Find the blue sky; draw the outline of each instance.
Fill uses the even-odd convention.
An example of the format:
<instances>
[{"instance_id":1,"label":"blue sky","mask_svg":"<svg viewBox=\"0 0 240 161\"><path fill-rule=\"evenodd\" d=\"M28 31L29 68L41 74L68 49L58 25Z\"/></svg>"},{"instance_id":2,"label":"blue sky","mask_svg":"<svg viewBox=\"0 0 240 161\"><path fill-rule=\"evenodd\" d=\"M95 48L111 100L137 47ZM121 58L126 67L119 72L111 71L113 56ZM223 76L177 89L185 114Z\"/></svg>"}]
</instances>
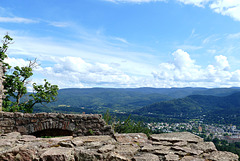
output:
<instances>
[{"instance_id":1,"label":"blue sky","mask_svg":"<svg viewBox=\"0 0 240 161\"><path fill-rule=\"evenodd\" d=\"M23 66L27 64L27 60L36 58L41 65L35 69L32 81L41 84L46 77L52 84L57 84L60 88L113 87L122 88L133 87L208 87L225 87L240 86L240 0L234 0L80 0L74 0L67 2L62 0L40 1L30 1L26 0L16 1L11 0L0 2L0 36L2 37L8 32L10 36L14 38L14 42L8 50L9 59L7 61L12 65Z\"/></svg>"}]
</instances>

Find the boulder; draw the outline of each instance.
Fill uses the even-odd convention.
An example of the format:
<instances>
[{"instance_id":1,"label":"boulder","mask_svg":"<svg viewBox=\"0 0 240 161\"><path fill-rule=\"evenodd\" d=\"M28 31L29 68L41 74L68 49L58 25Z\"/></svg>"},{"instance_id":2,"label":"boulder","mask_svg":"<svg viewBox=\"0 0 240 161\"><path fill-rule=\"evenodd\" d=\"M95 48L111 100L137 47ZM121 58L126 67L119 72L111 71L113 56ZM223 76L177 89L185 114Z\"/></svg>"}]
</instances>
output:
<instances>
[{"instance_id":1,"label":"boulder","mask_svg":"<svg viewBox=\"0 0 240 161\"><path fill-rule=\"evenodd\" d=\"M215 151L211 153L207 153L203 154L203 158L207 159L205 160L218 161L238 161L238 155L228 152L224 151Z\"/></svg>"},{"instance_id":2,"label":"boulder","mask_svg":"<svg viewBox=\"0 0 240 161\"><path fill-rule=\"evenodd\" d=\"M98 153L95 151L87 149L85 149L82 147L80 148L76 148L74 152L75 160L78 161L96 161L103 160L104 158L104 156L103 155Z\"/></svg>"},{"instance_id":3,"label":"boulder","mask_svg":"<svg viewBox=\"0 0 240 161\"><path fill-rule=\"evenodd\" d=\"M73 149L69 148L59 147L52 147L54 148L50 148L45 151L40 157L42 160L43 161L74 161L75 159L74 160L74 155L72 155Z\"/></svg>"},{"instance_id":4,"label":"boulder","mask_svg":"<svg viewBox=\"0 0 240 161\"><path fill-rule=\"evenodd\" d=\"M192 149L194 149L202 151L205 153L216 151L217 151L217 150L213 142L200 142L196 144L191 144L188 146Z\"/></svg>"}]
</instances>

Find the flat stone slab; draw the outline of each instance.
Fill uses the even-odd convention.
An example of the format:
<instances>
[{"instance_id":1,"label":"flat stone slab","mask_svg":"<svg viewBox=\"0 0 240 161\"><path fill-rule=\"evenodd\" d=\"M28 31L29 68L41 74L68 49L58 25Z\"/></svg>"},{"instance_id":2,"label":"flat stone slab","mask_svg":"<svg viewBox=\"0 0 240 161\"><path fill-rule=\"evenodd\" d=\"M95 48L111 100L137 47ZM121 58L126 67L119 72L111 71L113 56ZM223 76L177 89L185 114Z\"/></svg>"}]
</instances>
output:
<instances>
[{"instance_id":1,"label":"flat stone slab","mask_svg":"<svg viewBox=\"0 0 240 161\"><path fill-rule=\"evenodd\" d=\"M99 136L84 136L73 138L73 141L75 142L79 141L78 142L88 143L93 142L100 142L107 143L111 144L109 143L113 143L117 142L110 136L106 135L101 135Z\"/></svg>"},{"instance_id":2,"label":"flat stone slab","mask_svg":"<svg viewBox=\"0 0 240 161\"><path fill-rule=\"evenodd\" d=\"M130 157L130 158L134 156L138 151L140 148L141 147L138 147L130 145L123 145L119 144L121 145L117 145L114 151L116 153L122 156L126 157Z\"/></svg>"},{"instance_id":3,"label":"flat stone slab","mask_svg":"<svg viewBox=\"0 0 240 161\"><path fill-rule=\"evenodd\" d=\"M115 149L115 145L114 145L108 144L110 145L105 145L98 150L98 152L102 153L106 153L114 150Z\"/></svg>"},{"instance_id":4,"label":"flat stone slab","mask_svg":"<svg viewBox=\"0 0 240 161\"><path fill-rule=\"evenodd\" d=\"M147 135L143 133L128 133L124 134L114 134L115 137L118 142L123 143L127 143L138 144L140 145L149 143L149 141Z\"/></svg>"},{"instance_id":5,"label":"flat stone slab","mask_svg":"<svg viewBox=\"0 0 240 161\"><path fill-rule=\"evenodd\" d=\"M134 157L133 160L134 161L160 161L158 156L150 153L146 153L148 154L143 154L139 156Z\"/></svg>"},{"instance_id":6,"label":"flat stone slab","mask_svg":"<svg viewBox=\"0 0 240 161\"><path fill-rule=\"evenodd\" d=\"M200 137L189 132L172 132L174 133L170 133L154 134L149 137L154 141L160 141L158 142L162 141L175 142L190 142L194 143L203 142L203 138Z\"/></svg>"}]
</instances>

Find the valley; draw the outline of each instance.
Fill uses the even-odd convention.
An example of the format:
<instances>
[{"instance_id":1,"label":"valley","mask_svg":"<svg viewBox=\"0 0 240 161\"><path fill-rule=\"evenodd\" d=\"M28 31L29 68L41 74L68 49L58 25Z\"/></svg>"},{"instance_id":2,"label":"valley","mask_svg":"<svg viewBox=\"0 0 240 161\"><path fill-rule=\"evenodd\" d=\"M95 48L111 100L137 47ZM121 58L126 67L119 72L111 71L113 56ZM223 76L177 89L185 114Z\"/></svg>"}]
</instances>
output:
<instances>
[{"instance_id":1,"label":"valley","mask_svg":"<svg viewBox=\"0 0 240 161\"><path fill-rule=\"evenodd\" d=\"M50 103L46 106L37 106L34 108L34 112L51 112L74 113L103 113L109 110L111 114L115 115L118 118L126 118L130 115L135 121L154 122L187 122L192 119L204 119L204 123L231 124L239 126L240 124L240 88L215 88L211 89L205 88L115 88L97 88L81 89L76 88L72 89L60 89L57 101Z\"/></svg>"}]
</instances>

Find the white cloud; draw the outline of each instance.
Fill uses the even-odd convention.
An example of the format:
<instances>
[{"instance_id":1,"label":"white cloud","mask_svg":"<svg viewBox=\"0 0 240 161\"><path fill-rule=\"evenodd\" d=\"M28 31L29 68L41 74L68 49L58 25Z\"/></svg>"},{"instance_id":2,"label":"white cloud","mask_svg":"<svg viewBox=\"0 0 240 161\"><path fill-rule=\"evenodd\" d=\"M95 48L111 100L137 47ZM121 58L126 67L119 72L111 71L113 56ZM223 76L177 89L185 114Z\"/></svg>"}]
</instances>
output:
<instances>
[{"instance_id":1,"label":"white cloud","mask_svg":"<svg viewBox=\"0 0 240 161\"><path fill-rule=\"evenodd\" d=\"M61 83L61 88L65 88L68 87L68 84L72 84L73 86L80 85L85 87L90 86L102 86L106 85L111 86L122 86L122 85L126 86L131 83L131 77L118 69L116 69L107 64L99 63L95 63L93 64L85 62L84 60L78 57L64 57L62 58L55 58L55 65L52 67L48 67L42 68L38 72L50 78L50 80L54 80L54 82L58 82L56 81L59 80L66 83Z\"/></svg>"},{"instance_id":2,"label":"white cloud","mask_svg":"<svg viewBox=\"0 0 240 161\"><path fill-rule=\"evenodd\" d=\"M209 65L205 68L202 67L195 64L195 61L191 59L188 53L180 49L179 49L173 53L173 63L161 63L158 70L152 73L156 81L163 84L165 87L180 86L178 87L191 86L215 87L228 86L234 86L238 84L237 80L240 80L240 70L238 70L231 72L229 63L226 56L221 55L215 56L215 60L214 65Z\"/></svg>"},{"instance_id":3,"label":"white cloud","mask_svg":"<svg viewBox=\"0 0 240 161\"><path fill-rule=\"evenodd\" d=\"M206 3L207 4L210 0L178 0L178 1L183 3L186 4L192 4L199 7L204 7Z\"/></svg>"},{"instance_id":4,"label":"white cloud","mask_svg":"<svg viewBox=\"0 0 240 161\"><path fill-rule=\"evenodd\" d=\"M238 21L240 21L240 1L238 0L214 0L213 3L210 4L210 8L214 10L214 11L223 15L226 15L231 17Z\"/></svg>"},{"instance_id":5,"label":"white cloud","mask_svg":"<svg viewBox=\"0 0 240 161\"><path fill-rule=\"evenodd\" d=\"M59 22L53 21L55 22L49 22L48 21L49 25L56 27L66 27L71 26L71 24L67 22Z\"/></svg>"},{"instance_id":6,"label":"white cloud","mask_svg":"<svg viewBox=\"0 0 240 161\"><path fill-rule=\"evenodd\" d=\"M218 55L220 56L215 56L216 63L216 67L220 70L225 70L225 71L230 69L230 66L228 62L227 57L226 57L222 55Z\"/></svg>"},{"instance_id":7,"label":"white cloud","mask_svg":"<svg viewBox=\"0 0 240 161\"><path fill-rule=\"evenodd\" d=\"M151 75L149 71L151 71L155 68L154 64L149 64L149 60L156 59L155 55L138 52L127 51L125 47L131 46L131 44L121 43L125 40L119 37L122 41L116 40L115 37L107 37L99 38L94 35L89 35L85 36L90 40L84 40L77 38L78 42L74 41L67 41L63 39L54 39L51 37L40 37L20 36L23 34L20 32L11 31L10 34L14 39L14 44L10 45L8 53L10 57L22 57L32 59L36 57L38 60L43 61L43 66L47 60L53 62L55 58L63 58L67 55L70 57L79 57L86 61L90 64L95 64L95 62L104 64L108 64L114 68L118 64L117 68L127 74L130 75L150 76ZM4 34L6 31L0 28L0 33ZM93 36L94 40L91 39Z\"/></svg>"},{"instance_id":8,"label":"white cloud","mask_svg":"<svg viewBox=\"0 0 240 161\"><path fill-rule=\"evenodd\" d=\"M126 44L129 44L128 41L122 38L118 37L112 37L113 40L116 40Z\"/></svg>"},{"instance_id":9,"label":"white cloud","mask_svg":"<svg viewBox=\"0 0 240 161\"><path fill-rule=\"evenodd\" d=\"M45 77L51 84L57 84L61 88L66 88L99 87L171 87L184 87L188 86L195 87L221 87L238 86L240 78L240 70L230 72L230 66L226 56L221 55L215 56L215 61L205 68L196 64L195 60L191 59L189 54L181 49L179 49L172 53L173 58L171 63L161 63L158 69L151 73L153 77L147 77L135 76L126 73L123 69L119 68L119 65L102 63L97 62L91 63L79 57L65 56L67 57L57 57L53 56L40 60L43 62L47 60L52 62L53 65L45 65L34 70L33 82L40 84L42 84L42 81ZM28 65L28 61L22 59L8 58L6 61L12 65L24 66Z\"/></svg>"},{"instance_id":10,"label":"white cloud","mask_svg":"<svg viewBox=\"0 0 240 161\"><path fill-rule=\"evenodd\" d=\"M33 20L25 18L17 17L0 17L0 24L1 22L4 23L38 23L38 21Z\"/></svg>"},{"instance_id":11,"label":"white cloud","mask_svg":"<svg viewBox=\"0 0 240 161\"><path fill-rule=\"evenodd\" d=\"M189 4L194 5L199 7L203 7L208 6L215 12L220 14L229 16L238 21L240 21L240 1L238 0L176 0L178 1L185 4Z\"/></svg>"},{"instance_id":12,"label":"white cloud","mask_svg":"<svg viewBox=\"0 0 240 161\"><path fill-rule=\"evenodd\" d=\"M238 82L240 81L240 70L237 70L232 73L231 81Z\"/></svg>"},{"instance_id":13,"label":"white cloud","mask_svg":"<svg viewBox=\"0 0 240 161\"><path fill-rule=\"evenodd\" d=\"M15 32L13 37L15 42L9 49L10 56L22 57L24 55L29 58L37 56L40 61L42 61L42 67L35 70L33 81L40 84L44 78L53 84L57 84L60 88L79 87L141 87L145 86L152 87L179 87L194 86L210 87L233 86L237 86L237 80L240 79L240 73L238 70L231 72L227 57L220 55L215 57L215 61L206 67L199 66L186 51L179 49L172 54L173 58L171 63L162 62L157 69L158 62L160 58L149 54L137 52L130 52L124 49L119 50L116 41L124 42L124 39L113 37L104 37L103 41L98 37L94 39L94 42L87 42L76 43L72 41L58 40L54 40L50 37L40 37L36 38L32 37L18 36L22 33ZM17 63L23 61L18 59L12 61ZM220 50L214 50L213 54ZM90 39L94 35L90 35ZM115 38L114 45L112 43ZM132 44L128 43L129 47Z\"/></svg>"},{"instance_id":14,"label":"white cloud","mask_svg":"<svg viewBox=\"0 0 240 161\"><path fill-rule=\"evenodd\" d=\"M198 65L195 65L195 61L191 59L188 53L180 49L179 49L173 53L173 63L163 63L159 65L159 71L157 71L153 72L154 77L160 79L164 80L179 81L185 81L189 82L194 81L198 81L202 79L202 71Z\"/></svg>"},{"instance_id":15,"label":"white cloud","mask_svg":"<svg viewBox=\"0 0 240 161\"><path fill-rule=\"evenodd\" d=\"M194 63L195 61L190 58L189 54L181 49L179 49L172 54L174 58L174 63L175 67L181 70L187 68L189 68L194 67Z\"/></svg>"},{"instance_id":16,"label":"white cloud","mask_svg":"<svg viewBox=\"0 0 240 161\"><path fill-rule=\"evenodd\" d=\"M30 62L20 58L11 58L9 57L5 59L5 62L9 64L9 65L13 67L17 66L22 67L27 66L29 63Z\"/></svg>"},{"instance_id":17,"label":"white cloud","mask_svg":"<svg viewBox=\"0 0 240 161\"><path fill-rule=\"evenodd\" d=\"M71 72L75 72L86 73L89 69L90 67L91 69L91 64L85 62L85 61L78 57L71 57L67 56L69 57L55 58L55 61L57 61L57 64L54 65L54 71L57 73L61 73L63 69L63 71Z\"/></svg>"},{"instance_id":18,"label":"white cloud","mask_svg":"<svg viewBox=\"0 0 240 161\"><path fill-rule=\"evenodd\" d=\"M193 5L199 7L204 7L209 6L214 12L229 16L238 21L240 21L240 1L238 0L177 0L177 1L187 5ZM106 1L116 3L141 3L154 2L163 1L165 2L169 0L104 0Z\"/></svg>"}]
</instances>

